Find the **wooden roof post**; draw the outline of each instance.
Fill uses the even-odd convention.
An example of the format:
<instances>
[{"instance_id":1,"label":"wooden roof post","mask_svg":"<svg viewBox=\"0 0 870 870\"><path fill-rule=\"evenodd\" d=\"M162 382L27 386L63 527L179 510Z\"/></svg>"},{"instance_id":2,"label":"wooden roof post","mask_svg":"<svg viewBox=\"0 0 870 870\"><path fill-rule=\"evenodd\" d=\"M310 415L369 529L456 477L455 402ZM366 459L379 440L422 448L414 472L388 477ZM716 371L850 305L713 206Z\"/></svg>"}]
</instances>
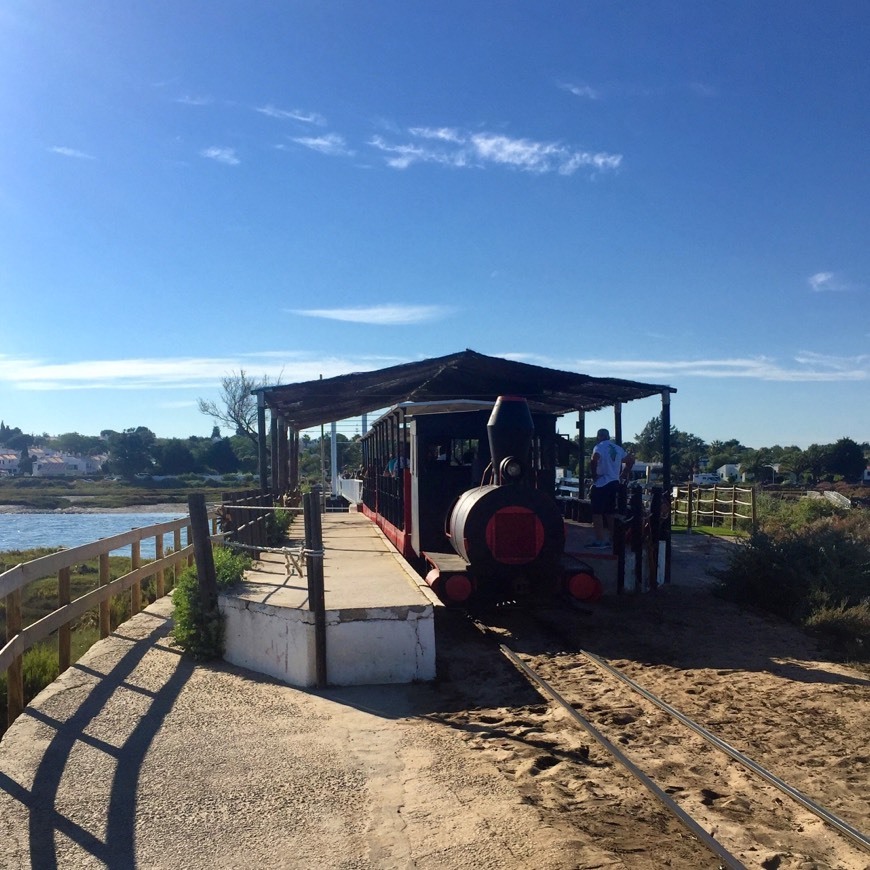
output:
<instances>
[{"instance_id":1,"label":"wooden roof post","mask_svg":"<svg viewBox=\"0 0 870 870\"><path fill-rule=\"evenodd\" d=\"M662 445L662 471L663 487L665 492L669 492L671 487L671 464L670 431L671 426L670 415L670 391L666 389L661 392L662 400L661 425Z\"/></svg>"},{"instance_id":2,"label":"wooden roof post","mask_svg":"<svg viewBox=\"0 0 870 870\"><path fill-rule=\"evenodd\" d=\"M261 390L257 395L258 450L258 466L260 491L265 492L268 488L268 462L266 433L265 396Z\"/></svg>"},{"instance_id":3,"label":"wooden roof post","mask_svg":"<svg viewBox=\"0 0 870 870\"><path fill-rule=\"evenodd\" d=\"M671 530L672 493L671 484L671 463L670 430L671 426L670 413L670 389L663 389L661 394L662 398L661 426L662 434L662 475L663 497L664 503L669 506L665 543L665 564L663 578L664 583L670 583L672 551ZM688 509L691 511L691 501Z\"/></svg>"},{"instance_id":4,"label":"wooden roof post","mask_svg":"<svg viewBox=\"0 0 870 870\"><path fill-rule=\"evenodd\" d=\"M289 472L289 488L292 492L299 488L299 444L300 440L298 430L291 428L290 432L289 461L290 465Z\"/></svg>"},{"instance_id":5,"label":"wooden roof post","mask_svg":"<svg viewBox=\"0 0 870 870\"><path fill-rule=\"evenodd\" d=\"M276 496L284 495L288 489L288 428L284 416L279 414L278 417L278 448L277 455L278 477L278 484Z\"/></svg>"},{"instance_id":6,"label":"wooden roof post","mask_svg":"<svg viewBox=\"0 0 870 870\"><path fill-rule=\"evenodd\" d=\"M614 404L614 429L613 440L618 444L622 445L622 402L618 399Z\"/></svg>"},{"instance_id":7,"label":"wooden roof post","mask_svg":"<svg viewBox=\"0 0 870 870\"><path fill-rule=\"evenodd\" d=\"M270 455L272 458L270 465L270 486L272 497L276 498L278 494L278 423L277 416L273 408L270 414L270 431L269 435L270 443Z\"/></svg>"},{"instance_id":8,"label":"wooden roof post","mask_svg":"<svg viewBox=\"0 0 870 870\"><path fill-rule=\"evenodd\" d=\"M578 410L578 421L576 425L578 432L578 473L579 483L578 498L583 499L585 491L585 414L584 410Z\"/></svg>"}]
</instances>

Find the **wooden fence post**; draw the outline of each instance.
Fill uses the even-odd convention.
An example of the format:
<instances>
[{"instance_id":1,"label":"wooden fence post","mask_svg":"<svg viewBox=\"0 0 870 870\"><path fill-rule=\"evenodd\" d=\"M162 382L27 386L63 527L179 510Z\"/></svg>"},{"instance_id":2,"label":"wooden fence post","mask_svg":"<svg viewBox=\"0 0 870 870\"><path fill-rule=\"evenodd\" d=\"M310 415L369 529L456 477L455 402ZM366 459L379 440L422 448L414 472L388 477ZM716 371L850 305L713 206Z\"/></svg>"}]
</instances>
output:
<instances>
[{"instance_id":1,"label":"wooden fence post","mask_svg":"<svg viewBox=\"0 0 870 870\"><path fill-rule=\"evenodd\" d=\"M136 581L131 588L131 616L139 613L142 609L141 581ZM136 541L131 544L131 566L132 570L138 569L141 565L141 541Z\"/></svg>"},{"instance_id":2,"label":"wooden fence post","mask_svg":"<svg viewBox=\"0 0 870 870\"><path fill-rule=\"evenodd\" d=\"M179 528L174 530L173 537L173 547L175 553L179 553L182 549L181 536L181 529ZM177 584L179 573L179 562L175 561L173 565L173 587Z\"/></svg>"},{"instance_id":3,"label":"wooden fence post","mask_svg":"<svg viewBox=\"0 0 870 870\"><path fill-rule=\"evenodd\" d=\"M317 689L327 686L325 597L323 569L323 548L321 518L319 499L314 493L309 492L304 495L304 508L306 539L306 569L309 597L309 608L314 614L315 638L315 676Z\"/></svg>"},{"instance_id":4,"label":"wooden fence post","mask_svg":"<svg viewBox=\"0 0 870 870\"><path fill-rule=\"evenodd\" d=\"M7 671L7 724L10 725L24 711L23 655L19 655L12 660ZM20 588L13 591L5 597L6 615L6 633L7 641L19 634L22 629L22 612L21 607L22 593Z\"/></svg>"},{"instance_id":5,"label":"wooden fence post","mask_svg":"<svg viewBox=\"0 0 870 870\"><path fill-rule=\"evenodd\" d=\"M163 568L157 571L155 582L157 600L165 596L165 572ZM162 533L155 537L155 561L161 561L164 557L164 538Z\"/></svg>"},{"instance_id":6,"label":"wooden fence post","mask_svg":"<svg viewBox=\"0 0 870 870\"><path fill-rule=\"evenodd\" d=\"M208 515L204 493L195 493L188 496L188 504L194 551L201 606L204 615L213 614L217 608L217 587L214 560L209 532Z\"/></svg>"},{"instance_id":7,"label":"wooden fence post","mask_svg":"<svg viewBox=\"0 0 870 870\"><path fill-rule=\"evenodd\" d=\"M692 483L689 483L687 489L687 534L691 534L693 522L692 512L693 510L693 502L694 488Z\"/></svg>"},{"instance_id":8,"label":"wooden fence post","mask_svg":"<svg viewBox=\"0 0 870 870\"><path fill-rule=\"evenodd\" d=\"M100 637L102 639L107 638L111 632L110 616L112 596L100 602L99 609ZM99 580L100 586L105 586L110 582L109 559L109 553L101 553L99 557Z\"/></svg>"},{"instance_id":9,"label":"wooden fence post","mask_svg":"<svg viewBox=\"0 0 870 870\"><path fill-rule=\"evenodd\" d=\"M67 622L58 628L58 651L59 673L64 673L71 665L71 624ZM58 570L58 606L62 607L69 604L71 600L71 584L70 567L65 567Z\"/></svg>"},{"instance_id":10,"label":"wooden fence post","mask_svg":"<svg viewBox=\"0 0 870 870\"><path fill-rule=\"evenodd\" d=\"M752 533L755 534L757 530L757 522L756 499L756 488L752 486L751 493L751 515Z\"/></svg>"}]
</instances>

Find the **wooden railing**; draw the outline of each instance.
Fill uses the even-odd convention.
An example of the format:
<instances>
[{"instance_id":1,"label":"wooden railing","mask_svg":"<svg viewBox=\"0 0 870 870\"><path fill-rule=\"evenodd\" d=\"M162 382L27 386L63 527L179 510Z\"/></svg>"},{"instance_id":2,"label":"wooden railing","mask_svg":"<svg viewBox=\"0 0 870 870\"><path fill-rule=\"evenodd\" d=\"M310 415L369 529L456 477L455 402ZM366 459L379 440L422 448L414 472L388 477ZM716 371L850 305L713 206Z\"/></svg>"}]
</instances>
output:
<instances>
[{"instance_id":1,"label":"wooden railing","mask_svg":"<svg viewBox=\"0 0 870 870\"><path fill-rule=\"evenodd\" d=\"M226 540L248 547L266 546L268 542L268 526L270 514L281 508L275 508L270 494L255 490L238 493L223 493L222 503L217 509L217 520Z\"/></svg>"},{"instance_id":2,"label":"wooden railing","mask_svg":"<svg viewBox=\"0 0 870 870\"><path fill-rule=\"evenodd\" d=\"M736 531L738 519L749 523L752 530L756 529L756 493L754 488L744 488L733 486L717 486L707 487L690 484L684 487L675 487L672 508L675 524L685 525L688 531L697 526L723 526L728 523L731 531Z\"/></svg>"},{"instance_id":3,"label":"wooden railing","mask_svg":"<svg viewBox=\"0 0 870 870\"><path fill-rule=\"evenodd\" d=\"M135 616L142 608L142 582L154 577L157 597L165 595L165 573L181 564L192 565L195 559L188 517L137 529L76 547L63 550L15 566L0 575L0 598L6 602L6 640L0 651L0 674L7 673L7 718L10 723L24 710L23 657L25 652L57 632L60 673L70 667L72 621L99 605L99 634L102 639L111 633L110 619L112 599L129 589L131 593L131 613ZM57 578L58 608L30 625L22 626L22 591L29 583L53 576ZM95 559L99 562L99 586L71 601L70 574L73 566ZM110 580L109 553L131 546L131 571L115 580ZM143 565L140 554L142 540L155 538L155 559ZM164 535L173 535L172 552L164 556ZM186 531L186 544L182 547L182 531Z\"/></svg>"}]
</instances>

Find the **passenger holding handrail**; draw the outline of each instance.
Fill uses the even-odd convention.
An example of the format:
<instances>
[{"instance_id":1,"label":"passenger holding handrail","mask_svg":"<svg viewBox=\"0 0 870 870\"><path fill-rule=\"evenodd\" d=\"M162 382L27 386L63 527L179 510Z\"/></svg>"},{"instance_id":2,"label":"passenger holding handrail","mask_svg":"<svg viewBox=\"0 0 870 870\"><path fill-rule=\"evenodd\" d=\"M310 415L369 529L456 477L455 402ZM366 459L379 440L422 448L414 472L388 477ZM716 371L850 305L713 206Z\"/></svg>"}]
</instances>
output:
<instances>
[{"instance_id":1,"label":"passenger holding handrail","mask_svg":"<svg viewBox=\"0 0 870 870\"><path fill-rule=\"evenodd\" d=\"M597 431L597 441L590 460L590 470L593 481L590 496L595 540L587 545L587 549L612 549L613 517L616 511L617 494L620 481L625 481L635 461L634 457L610 439L609 431L603 427ZM609 539L605 539L605 529Z\"/></svg>"}]
</instances>

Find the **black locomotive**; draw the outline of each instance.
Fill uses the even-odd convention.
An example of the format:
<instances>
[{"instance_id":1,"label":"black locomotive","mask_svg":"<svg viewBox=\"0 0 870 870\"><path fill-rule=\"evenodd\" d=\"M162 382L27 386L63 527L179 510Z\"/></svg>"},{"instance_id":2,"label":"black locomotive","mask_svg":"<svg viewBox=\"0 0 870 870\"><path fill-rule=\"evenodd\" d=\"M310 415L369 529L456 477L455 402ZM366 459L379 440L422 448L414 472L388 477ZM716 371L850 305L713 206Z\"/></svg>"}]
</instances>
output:
<instances>
[{"instance_id":1,"label":"black locomotive","mask_svg":"<svg viewBox=\"0 0 870 870\"><path fill-rule=\"evenodd\" d=\"M445 603L462 603L471 599L506 600L538 592L564 593L585 601L599 596L602 588L589 565L565 552L564 518L554 494L557 441L555 415L532 412L525 398L501 395L494 404L467 400L400 404L380 418L363 440L365 468L362 507Z\"/></svg>"}]
</instances>

